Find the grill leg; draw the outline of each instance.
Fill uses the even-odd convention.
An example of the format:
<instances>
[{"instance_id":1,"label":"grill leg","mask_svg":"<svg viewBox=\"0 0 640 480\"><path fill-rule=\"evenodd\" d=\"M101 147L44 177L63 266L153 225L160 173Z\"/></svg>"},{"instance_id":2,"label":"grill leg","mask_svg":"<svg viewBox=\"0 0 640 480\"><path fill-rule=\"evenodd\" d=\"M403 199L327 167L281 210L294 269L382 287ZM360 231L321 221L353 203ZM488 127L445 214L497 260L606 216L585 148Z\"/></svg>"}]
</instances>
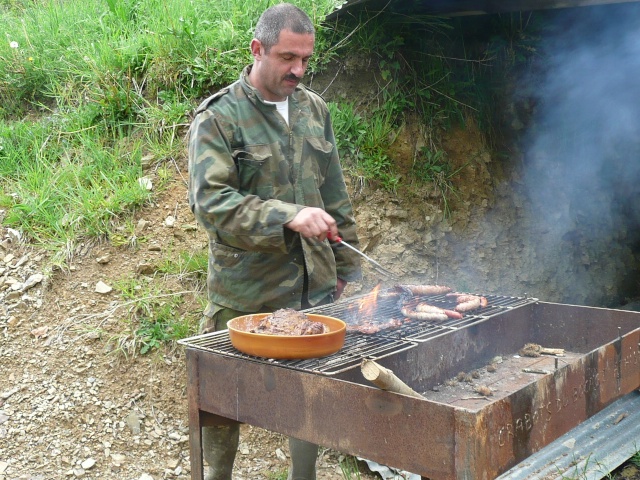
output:
<instances>
[{"instance_id":1,"label":"grill leg","mask_svg":"<svg viewBox=\"0 0 640 480\"><path fill-rule=\"evenodd\" d=\"M202 442L202 425L200 411L195 404L195 402L189 402L189 434L190 454L191 476L191 480L203 480L204 476L203 465Z\"/></svg>"}]
</instances>

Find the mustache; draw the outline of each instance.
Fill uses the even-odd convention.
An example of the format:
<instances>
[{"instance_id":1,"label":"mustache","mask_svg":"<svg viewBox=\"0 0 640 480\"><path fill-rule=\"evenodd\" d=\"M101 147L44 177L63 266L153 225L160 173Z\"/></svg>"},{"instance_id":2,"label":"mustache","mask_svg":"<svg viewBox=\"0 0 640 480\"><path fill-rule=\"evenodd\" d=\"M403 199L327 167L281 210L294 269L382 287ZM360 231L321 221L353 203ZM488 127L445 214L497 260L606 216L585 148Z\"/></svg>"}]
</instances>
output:
<instances>
[{"instance_id":1,"label":"mustache","mask_svg":"<svg viewBox=\"0 0 640 480\"><path fill-rule=\"evenodd\" d=\"M285 80L288 80L300 82L301 81L301 77L297 77L297 76L293 74L289 74L284 77Z\"/></svg>"}]
</instances>

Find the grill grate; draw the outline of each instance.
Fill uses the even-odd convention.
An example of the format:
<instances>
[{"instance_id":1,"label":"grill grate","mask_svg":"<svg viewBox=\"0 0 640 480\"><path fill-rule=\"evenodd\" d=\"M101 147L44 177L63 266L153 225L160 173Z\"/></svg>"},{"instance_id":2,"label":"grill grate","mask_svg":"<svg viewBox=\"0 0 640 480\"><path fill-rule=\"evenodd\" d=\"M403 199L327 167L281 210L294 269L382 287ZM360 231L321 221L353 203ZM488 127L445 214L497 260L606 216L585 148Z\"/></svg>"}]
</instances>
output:
<instances>
[{"instance_id":1,"label":"grill grate","mask_svg":"<svg viewBox=\"0 0 640 480\"><path fill-rule=\"evenodd\" d=\"M484 295L488 302L487 307L468 313L461 319L450 319L446 321L430 322L415 320L408 320L399 312L402 305L412 309L420 302L426 302L438 307L445 309L453 310L456 305L455 297L443 295L415 296L409 297L394 290L390 290L378 293L370 293L357 297L353 297L346 301L309 309L304 312L321 314L339 318L346 322L348 327L360 324L364 321L384 327L375 336L398 338L419 342L427 341L445 334L452 330L468 327L484 321L491 317L504 313L508 310L538 301L534 298L516 297L500 295ZM388 326L391 319L406 321L398 322L399 326ZM349 331L352 335L372 336L355 331Z\"/></svg>"},{"instance_id":2,"label":"grill grate","mask_svg":"<svg viewBox=\"0 0 640 480\"><path fill-rule=\"evenodd\" d=\"M391 319L405 320L399 309L403 306L414 307L418 303L424 301L445 309L452 309L456 306L455 298L444 295L407 297L394 289L350 298L343 301L305 310L306 313L313 313L339 318L346 322L348 330L343 348L338 352L325 357L301 360L290 360L268 359L247 355L235 349L231 344L227 330L197 336L182 340L178 343L186 346L218 354L261 363L267 363L306 372L330 376L358 367L364 358L377 360L413 348L420 343L434 339L455 330L477 324L511 309L535 302L538 299L495 295L485 295L488 301L487 307L474 311L460 319L450 319L444 322L404 321L399 326L384 328ZM374 334L366 334L356 331L350 330L350 326L358 325L364 321L381 326L381 330Z\"/></svg>"},{"instance_id":3,"label":"grill grate","mask_svg":"<svg viewBox=\"0 0 640 480\"><path fill-rule=\"evenodd\" d=\"M183 345L214 353L261 363L267 363L297 370L330 376L358 367L364 358L380 359L414 347L416 342L408 341L401 338L393 339L387 337L372 335L352 335L348 331L343 348L338 352L325 357L300 360L267 359L244 354L233 347L228 335L228 329L185 339L178 342Z\"/></svg>"}]
</instances>

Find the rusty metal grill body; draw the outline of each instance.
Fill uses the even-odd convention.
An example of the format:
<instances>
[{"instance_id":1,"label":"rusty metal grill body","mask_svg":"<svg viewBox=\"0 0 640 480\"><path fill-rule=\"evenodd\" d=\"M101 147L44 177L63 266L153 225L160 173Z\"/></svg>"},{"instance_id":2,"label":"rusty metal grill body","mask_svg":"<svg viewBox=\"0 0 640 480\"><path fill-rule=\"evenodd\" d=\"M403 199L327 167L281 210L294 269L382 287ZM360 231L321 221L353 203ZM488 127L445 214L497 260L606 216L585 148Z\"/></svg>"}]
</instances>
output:
<instances>
[{"instance_id":1,"label":"rusty metal grill body","mask_svg":"<svg viewBox=\"0 0 640 480\"><path fill-rule=\"evenodd\" d=\"M539 302L529 298L488 295L489 305L459 320L433 323L411 322L370 335L349 331L342 351L324 358L300 361L260 359L237 352L231 345L226 331L194 337L181 342L186 346L191 445L192 479L202 479L201 425L239 421L295 437L422 475L431 479L466 479L495 478L616 400L640 387L640 313ZM339 317L349 324L368 318L383 321L399 317L399 305L425 300L421 298L401 298L390 291L379 294L372 311L366 296L306 311ZM408 385L426 396L423 400L380 390L366 383L358 367L364 358L373 359L390 369ZM506 359L502 374L484 374L482 381L493 387L493 395L485 397L444 387L461 372L481 371L497 357ZM515 355L527 342L567 350L566 357L524 359ZM443 295L427 297L430 303L449 309L456 301ZM522 373L527 365L539 373Z\"/></svg>"}]
</instances>

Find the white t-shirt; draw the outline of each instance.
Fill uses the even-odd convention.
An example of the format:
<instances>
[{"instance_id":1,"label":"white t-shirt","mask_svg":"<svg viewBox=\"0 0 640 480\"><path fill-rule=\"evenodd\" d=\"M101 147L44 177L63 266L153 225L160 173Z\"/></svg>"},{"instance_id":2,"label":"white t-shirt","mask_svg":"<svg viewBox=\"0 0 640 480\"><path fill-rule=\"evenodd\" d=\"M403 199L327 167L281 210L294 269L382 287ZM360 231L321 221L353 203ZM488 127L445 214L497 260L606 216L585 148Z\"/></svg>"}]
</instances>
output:
<instances>
[{"instance_id":1,"label":"white t-shirt","mask_svg":"<svg viewBox=\"0 0 640 480\"><path fill-rule=\"evenodd\" d=\"M286 121L287 125L289 124L288 107L288 96L284 101L276 102L265 101L266 104L271 104L276 106L277 110L281 115L284 119Z\"/></svg>"}]
</instances>

